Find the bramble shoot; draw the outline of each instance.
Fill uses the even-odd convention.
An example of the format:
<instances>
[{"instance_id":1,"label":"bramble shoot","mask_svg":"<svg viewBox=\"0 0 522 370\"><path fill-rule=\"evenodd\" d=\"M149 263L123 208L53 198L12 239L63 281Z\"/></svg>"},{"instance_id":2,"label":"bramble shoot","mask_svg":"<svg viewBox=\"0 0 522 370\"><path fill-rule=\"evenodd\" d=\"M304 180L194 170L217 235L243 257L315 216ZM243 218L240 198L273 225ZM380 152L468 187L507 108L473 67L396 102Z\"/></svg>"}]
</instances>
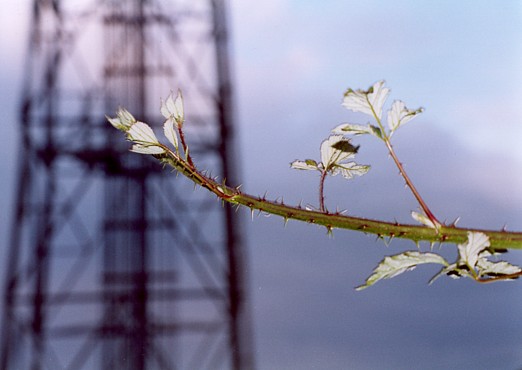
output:
<instances>
[{"instance_id":1,"label":"bramble shoot","mask_svg":"<svg viewBox=\"0 0 522 370\"><path fill-rule=\"evenodd\" d=\"M368 115L371 121L365 125L354 123L344 123L334 128L331 133L320 145L320 161L309 159L293 161L290 165L293 169L319 172L319 206L317 210L298 206L292 206L243 193L237 187L233 187L208 176L196 167L189 153L189 147L184 137L183 126L185 121L182 94L178 91L176 97L171 93L165 101L161 100L160 111L165 119L163 130L168 144L161 143L149 125L137 120L125 108L120 108L114 118L107 117L108 121L117 129L124 132L128 140L133 143L130 150L137 153L152 155L161 162L171 166L196 184L210 191L226 202L282 217L286 220L292 219L324 226L330 232L335 228L343 228L376 235L380 238L401 238L413 241L418 248L384 258L360 287L356 290L362 290L383 279L388 279L415 268L419 265L429 263L441 265L441 270L431 279L430 284L443 274L453 278L468 277L480 283L516 279L522 275L522 269L507 262L498 260L497 256L509 249L522 249L522 232L514 232L459 228L455 224L446 225L438 221L415 187L398 158L390 141L397 130L423 112L423 108L410 109L400 100L394 101L386 114L385 123L382 115L390 91L381 80L365 90L348 89L344 95L343 106L350 110ZM353 144L351 140L360 135L370 135L383 142L407 186L416 200L422 212L411 211L411 216L420 225L408 225L352 216L339 212L329 212L324 205L324 183L327 177L339 175L346 179L362 176L370 170L370 166L358 164L355 159L359 146ZM421 252L420 241L428 241L431 247L434 243L447 244L457 244L458 258L453 264L434 251Z\"/></svg>"}]
</instances>

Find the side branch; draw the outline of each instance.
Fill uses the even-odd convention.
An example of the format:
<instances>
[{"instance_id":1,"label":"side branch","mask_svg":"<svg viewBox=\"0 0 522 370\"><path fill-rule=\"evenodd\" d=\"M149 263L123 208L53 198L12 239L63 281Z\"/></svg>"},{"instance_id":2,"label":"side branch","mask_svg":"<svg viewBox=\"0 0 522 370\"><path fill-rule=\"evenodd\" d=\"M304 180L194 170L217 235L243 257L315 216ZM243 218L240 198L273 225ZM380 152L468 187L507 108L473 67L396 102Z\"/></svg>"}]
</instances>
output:
<instances>
[{"instance_id":1,"label":"side branch","mask_svg":"<svg viewBox=\"0 0 522 370\"><path fill-rule=\"evenodd\" d=\"M399 170L401 175L422 209L426 215L435 225L439 225L440 223L431 211L420 195L416 188L404 169L402 164L397 157L393 148L389 140L389 139L384 140L388 150L394 162Z\"/></svg>"}]
</instances>

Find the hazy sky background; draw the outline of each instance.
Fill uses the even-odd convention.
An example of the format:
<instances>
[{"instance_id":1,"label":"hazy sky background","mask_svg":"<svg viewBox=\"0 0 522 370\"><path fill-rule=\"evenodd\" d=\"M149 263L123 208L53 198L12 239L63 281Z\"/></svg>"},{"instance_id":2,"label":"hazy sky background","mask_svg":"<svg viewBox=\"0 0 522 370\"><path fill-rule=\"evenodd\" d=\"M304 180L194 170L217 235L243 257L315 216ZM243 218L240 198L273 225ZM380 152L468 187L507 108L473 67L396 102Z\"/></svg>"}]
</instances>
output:
<instances>
[{"instance_id":1,"label":"hazy sky background","mask_svg":"<svg viewBox=\"0 0 522 370\"><path fill-rule=\"evenodd\" d=\"M273 198L284 196L285 202L317 205L317 175L288 169L292 159L319 158L319 145L333 127L343 122L366 123L366 118L343 109L340 104L345 88L366 88L383 77L392 90L389 100L401 99L410 107L425 106L426 112L394 135L395 148L417 186L440 219L451 221L460 216L460 225L522 230L522 86L522 1L385 1L233 0L230 4L233 72L235 81L243 189L254 194L267 192ZM425 285L436 268L421 268L361 292L354 292L383 256L414 246L411 242L395 241L387 248L373 237L339 230L329 239L323 229L291 222L285 228L281 219L260 216L245 222L250 248L249 266L258 369L518 369L522 367L522 290L521 281L481 286L470 281L442 278L431 286ZM4 0L0 20L0 101L3 132L0 167L0 247L5 252L16 175L17 113L27 38L30 1ZM417 208L381 143L362 137L358 162L372 164L370 174L349 182L339 178L327 179L327 206L343 208L356 215L409 222L409 212ZM510 253L510 261L522 263L521 253ZM454 256L453 246L444 246L448 256Z\"/></svg>"}]
</instances>

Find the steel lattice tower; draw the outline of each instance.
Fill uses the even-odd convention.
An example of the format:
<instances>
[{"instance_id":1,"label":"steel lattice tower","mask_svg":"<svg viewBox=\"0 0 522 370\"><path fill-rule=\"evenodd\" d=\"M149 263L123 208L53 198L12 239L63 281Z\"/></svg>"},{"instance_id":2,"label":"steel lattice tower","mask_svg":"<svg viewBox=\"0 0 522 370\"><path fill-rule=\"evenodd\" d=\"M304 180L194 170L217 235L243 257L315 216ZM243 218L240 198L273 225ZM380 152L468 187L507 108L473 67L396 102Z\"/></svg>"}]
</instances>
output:
<instances>
[{"instance_id":1,"label":"steel lattice tower","mask_svg":"<svg viewBox=\"0 0 522 370\"><path fill-rule=\"evenodd\" d=\"M100 0L87 3L81 1L33 0L31 29L21 111L21 147L16 207L13 222L6 271L1 369L133 369L253 369L245 295L244 250L235 213L202 190L194 190L190 182L164 170L149 157L127 152L130 144L104 120L120 106L128 108L139 120L161 127L162 118L159 114L160 96L166 97L171 89L181 88L184 94L187 136L193 157L201 168L208 168L234 185L231 91L227 55L227 35L223 0Z\"/></svg>"}]
</instances>

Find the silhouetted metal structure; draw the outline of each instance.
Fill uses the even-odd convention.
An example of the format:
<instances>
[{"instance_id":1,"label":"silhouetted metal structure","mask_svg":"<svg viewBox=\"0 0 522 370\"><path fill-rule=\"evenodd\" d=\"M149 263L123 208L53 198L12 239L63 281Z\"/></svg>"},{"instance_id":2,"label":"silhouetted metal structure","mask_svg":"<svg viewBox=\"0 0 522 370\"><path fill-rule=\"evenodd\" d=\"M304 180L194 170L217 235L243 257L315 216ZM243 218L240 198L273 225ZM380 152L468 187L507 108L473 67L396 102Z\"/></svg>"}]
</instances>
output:
<instances>
[{"instance_id":1,"label":"silhouetted metal structure","mask_svg":"<svg viewBox=\"0 0 522 370\"><path fill-rule=\"evenodd\" d=\"M107 124L104 114L113 114L119 105L126 107L140 120L160 126L159 101L175 87L183 90L187 120L186 131L192 155L201 167L213 169L229 183L234 183L231 90L227 56L227 35L223 0L117 0L83 1L34 0L21 115L21 145L19 182L6 273L1 361L1 369L130 369L253 369L248 317L245 301L244 249L235 214L204 191L162 169L149 157L130 153L122 135Z\"/></svg>"}]
</instances>

